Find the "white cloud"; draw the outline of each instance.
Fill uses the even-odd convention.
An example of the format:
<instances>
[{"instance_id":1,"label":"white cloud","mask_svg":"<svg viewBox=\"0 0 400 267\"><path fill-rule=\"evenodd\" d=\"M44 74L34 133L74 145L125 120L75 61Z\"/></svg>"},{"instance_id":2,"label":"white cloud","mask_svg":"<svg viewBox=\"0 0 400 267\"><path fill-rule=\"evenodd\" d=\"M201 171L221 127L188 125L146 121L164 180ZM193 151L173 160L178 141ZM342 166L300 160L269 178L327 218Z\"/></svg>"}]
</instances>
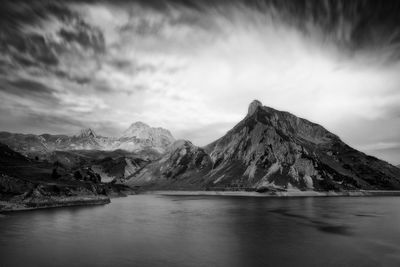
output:
<instances>
[{"instance_id":1,"label":"white cloud","mask_svg":"<svg viewBox=\"0 0 400 267\"><path fill-rule=\"evenodd\" d=\"M232 8L226 17L212 11L203 15L214 27L200 29L190 24L170 24L171 17L176 18L190 11L183 9L174 9L173 15L135 6L130 10L109 9L106 18L115 18L119 27L114 27L105 31L105 39L112 38L117 48L111 49L110 58L123 58L133 63L155 65L155 72L126 73L105 65L97 74L113 88L126 92L132 91L132 95L115 96L115 101L107 100L110 105L132 116L119 117L120 122L126 126L134 120L143 120L149 123L169 128L180 138L195 136L194 142L203 145L219 137L222 132L228 129L244 116L249 102L256 98L260 99L264 104L291 112L322 124L334 132L343 132L340 128L346 120L352 121L356 118L373 121L388 115L387 107L394 104L400 96L396 86L400 83L396 73L400 68L395 65L385 69L376 59L364 54L345 54L332 44L319 42L318 35L306 37L297 30L253 10ZM131 17L127 23L131 28L123 33L119 39L114 36L121 27L120 21L126 22L127 15ZM138 28L141 24L147 23L149 32L138 35ZM200 128L208 133L203 136L195 132ZM355 141L351 135L343 137L351 143ZM135 85L144 86L144 90L139 92L135 89ZM169 73L165 70L175 68L179 71ZM189 16L197 16L194 12Z\"/></svg>"},{"instance_id":2,"label":"white cloud","mask_svg":"<svg viewBox=\"0 0 400 267\"><path fill-rule=\"evenodd\" d=\"M68 72L88 75L94 80L83 87L66 83L58 84L57 89L66 86L62 99L64 107L60 107L63 111L86 112L86 121L114 121L120 130L134 121L141 120L153 125L168 128L179 138L190 138L195 144L204 145L214 140L245 116L248 104L254 99L259 99L266 105L285 110L323 125L351 144L372 144L367 132L363 132L383 118L390 118L400 114L397 104L400 100L399 77L400 66L383 64L377 54L368 54L363 51L351 53L343 51L332 43L322 42L320 29L310 24L307 29L312 32L308 36L282 21L273 9L268 15L242 6L232 6L223 10L206 10L201 13L193 9L172 6L163 11L142 7L137 4L118 6L107 4L76 4L71 7L82 15L84 20L102 30L106 45L106 53L96 61L77 55L64 55L61 59ZM388 132L399 127L387 122L380 131L374 133L381 142L393 137ZM338 32L344 39L348 38L348 32ZM354 124L359 125L359 129L350 128ZM359 146L365 149L369 146Z\"/></svg>"}]
</instances>

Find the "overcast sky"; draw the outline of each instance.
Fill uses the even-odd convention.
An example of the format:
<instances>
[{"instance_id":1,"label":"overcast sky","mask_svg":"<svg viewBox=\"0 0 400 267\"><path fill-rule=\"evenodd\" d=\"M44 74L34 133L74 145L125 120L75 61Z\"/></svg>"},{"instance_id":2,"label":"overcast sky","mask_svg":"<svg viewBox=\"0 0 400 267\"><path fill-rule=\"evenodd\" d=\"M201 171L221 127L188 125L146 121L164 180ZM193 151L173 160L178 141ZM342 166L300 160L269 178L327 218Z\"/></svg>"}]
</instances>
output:
<instances>
[{"instance_id":1,"label":"overcast sky","mask_svg":"<svg viewBox=\"0 0 400 267\"><path fill-rule=\"evenodd\" d=\"M175 137L192 140L196 145L204 145L220 137L246 115L248 104L254 99L260 100L264 105L288 111L322 125L339 136L351 146L396 164L400 163L400 43L400 1L228 1L148 1L69 1L63 4L52 1L3 1L0 13L0 131L32 133L60 133L73 134L83 127L91 127L101 135L118 135L133 122L142 121L152 126L159 126L169 129Z\"/></svg>"}]
</instances>

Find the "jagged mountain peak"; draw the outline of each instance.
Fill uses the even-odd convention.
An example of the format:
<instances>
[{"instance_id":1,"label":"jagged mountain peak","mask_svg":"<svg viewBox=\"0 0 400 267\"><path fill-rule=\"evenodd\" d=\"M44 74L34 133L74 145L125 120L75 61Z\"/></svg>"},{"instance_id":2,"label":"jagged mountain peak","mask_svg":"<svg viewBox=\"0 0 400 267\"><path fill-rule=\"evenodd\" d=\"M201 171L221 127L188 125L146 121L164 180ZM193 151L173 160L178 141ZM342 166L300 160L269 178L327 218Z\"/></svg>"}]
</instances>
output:
<instances>
[{"instance_id":1,"label":"jagged mountain peak","mask_svg":"<svg viewBox=\"0 0 400 267\"><path fill-rule=\"evenodd\" d=\"M162 136L165 137L170 140L170 144L171 143L175 140L169 130L159 127L152 127L140 121L137 122L133 123L132 123L128 129L123 132L122 137L128 138L130 137L134 137L140 139L153 139L153 138Z\"/></svg>"},{"instance_id":2,"label":"jagged mountain peak","mask_svg":"<svg viewBox=\"0 0 400 267\"><path fill-rule=\"evenodd\" d=\"M97 135L94 130L93 130L90 128L84 128L82 129L81 129L79 133L75 136L82 138L96 138L97 136Z\"/></svg>"},{"instance_id":3,"label":"jagged mountain peak","mask_svg":"<svg viewBox=\"0 0 400 267\"><path fill-rule=\"evenodd\" d=\"M249 112L252 111L230 131L235 131L245 126L252 128L260 124L270 127L278 131L279 133L291 138L300 138L318 144L334 141L340 141L339 137L332 133L322 126L318 124L297 116L289 112L279 110L266 106L262 106L259 101L255 100L249 105Z\"/></svg>"},{"instance_id":4,"label":"jagged mountain peak","mask_svg":"<svg viewBox=\"0 0 400 267\"><path fill-rule=\"evenodd\" d=\"M257 109L258 107L262 107L262 103L258 100L253 100L250 104L248 108L248 112L247 116L251 116Z\"/></svg>"}]
</instances>

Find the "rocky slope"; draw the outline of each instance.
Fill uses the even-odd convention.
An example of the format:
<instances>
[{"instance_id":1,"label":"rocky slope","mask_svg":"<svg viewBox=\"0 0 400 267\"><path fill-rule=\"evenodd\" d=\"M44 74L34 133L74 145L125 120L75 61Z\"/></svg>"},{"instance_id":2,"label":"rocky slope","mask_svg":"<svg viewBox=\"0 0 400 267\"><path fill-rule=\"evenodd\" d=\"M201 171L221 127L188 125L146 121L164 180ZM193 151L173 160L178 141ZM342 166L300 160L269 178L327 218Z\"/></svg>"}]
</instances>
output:
<instances>
[{"instance_id":1,"label":"rocky slope","mask_svg":"<svg viewBox=\"0 0 400 267\"><path fill-rule=\"evenodd\" d=\"M123 150L105 151L95 150L73 150L69 151L56 151L46 154L39 155L39 159L51 162L57 162L62 166L72 170L86 168L90 168L95 172L101 176L101 182L109 182L122 183L129 176L136 172L140 168L149 162L160 157L160 153L147 153L150 151L142 151L139 153L130 152Z\"/></svg>"},{"instance_id":2,"label":"rocky slope","mask_svg":"<svg viewBox=\"0 0 400 267\"><path fill-rule=\"evenodd\" d=\"M123 185L107 184L101 183L100 175L95 172L89 167L84 167L73 170L64 166L58 162L53 163L30 159L14 151L7 146L0 143L0 211L5 210L17 210L37 208L79 205L105 204L110 202L109 196L118 196L133 193L131 189Z\"/></svg>"},{"instance_id":3,"label":"rocky slope","mask_svg":"<svg viewBox=\"0 0 400 267\"><path fill-rule=\"evenodd\" d=\"M12 148L12 149L25 155L45 154L54 151L85 150L101 150L110 151L120 149L134 152L138 152L147 150L156 153L163 153L169 145L173 143L174 139L172 135L169 131L162 128L154 128L140 122L132 124L120 137L105 137L97 135L93 130L89 128L81 130L78 134L73 136L44 134L40 135L26 134L20 134L5 132L0 132L0 141Z\"/></svg>"},{"instance_id":4,"label":"rocky slope","mask_svg":"<svg viewBox=\"0 0 400 267\"><path fill-rule=\"evenodd\" d=\"M264 106L258 101L254 101L250 104L247 116L225 135L202 149L190 145L190 151L200 151L206 165L191 164L199 157L196 153L179 154L181 150L187 151L188 144L179 144L174 151L167 154L160 160L148 165L132 176L127 183L131 185L143 185L147 187L151 184L153 188L189 188L219 190L249 190L266 191L271 190L282 191L291 189L325 191L329 190L386 189L400 189L400 170L388 163L360 152L347 145L338 137L319 125L286 112L280 111Z\"/></svg>"},{"instance_id":5,"label":"rocky slope","mask_svg":"<svg viewBox=\"0 0 400 267\"><path fill-rule=\"evenodd\" d=\"M99 173L103 182L111 182L120 184L125 182L126 179L139 170L149 162L141 158L134 157L130 157L126 156L127 157L119 157L115 158L107 157L100 160L94 161L92 163L92 168L98 173Z\"/></svg>"},{"instance_id":6,"label":"rocky slope","mask_svg":"<svg viewBox=\"0 0 400 267\"><path fill-rule=\"evenodd\" d=\"M0 211L24 210L29 209L84 205L94 205L110 203L110 199L107 195L105 190L101 187L87 184L87 186L75 184L54 183L34 182L30 180L13 177L4 174L0 174Z\"/></svg>"},{"instance_id":7,"label":"rocky slope","mask_svg":"<svg viewBox=\"0 0 400 267\"><path fill-rule=\"evenodd\" d=\"M211 169L212 165L211 159L204 149L195 146L189 141L181 140L175 142L169 149L169 151L160 159L150 163L128 177L126 184L130 186L140 186L146 188L156 187L159 189L196 189L202 186L205 182L204 178Z\"/></svg>"}]
</instances>

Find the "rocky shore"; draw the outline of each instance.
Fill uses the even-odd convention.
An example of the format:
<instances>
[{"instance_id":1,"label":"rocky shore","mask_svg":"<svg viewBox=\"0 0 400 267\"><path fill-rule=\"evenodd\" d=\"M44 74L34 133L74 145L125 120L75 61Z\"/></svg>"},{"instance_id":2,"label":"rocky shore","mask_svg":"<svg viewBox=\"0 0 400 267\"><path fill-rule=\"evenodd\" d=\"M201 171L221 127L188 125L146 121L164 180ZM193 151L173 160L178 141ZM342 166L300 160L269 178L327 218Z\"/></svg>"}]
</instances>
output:
<instances>
[{"instance_id":1,"label":"rocky shore","mask_svg":"<svg viewBox=\"0 0 400 267\"><path fill-rule=\"evenodd\" d=\"M388 190L366 190L344 191L299 191L295 190L291 191L283 191L265 192L261 193L257 192L237 191L164 191L158 190L160 191L147 191L142 193L147 194L167 195L174 196L231 196L254 197L338 197L342 196L349 197L381 196L400 196L400 190L395 190L392 191Z\"/></svg>"},{"instance_id":2,"label":"rocky shore","mask_svg":"<svg viewBox=\"0 0 400 267\"><path fill-rule=\"evenodd\" d=\"M37 199L30 201L20 201L22 202L14 201L0 201L0 212L11 211L17 211L37 209L48 208L62 207L71 206L96 205L102 205L110 203L110 198L106 196L72 196L70 197L50 197L41 199Z\"/></svg>"},{"instance_id":3,"label":"rocky shore","mask_svg":"<svg viewBox=\"0 0 400 267\"><path fill-rule=\"evenodd\" d=\"M121 197L136 193L128 187L121 185L103 184L99 183L71 181L45 182L35 182L9 176L2 174L0 177L0 212L26 210L69 206L88 205L102 205L110 203L110 197Z\"/></svg>"}]
</instances>

